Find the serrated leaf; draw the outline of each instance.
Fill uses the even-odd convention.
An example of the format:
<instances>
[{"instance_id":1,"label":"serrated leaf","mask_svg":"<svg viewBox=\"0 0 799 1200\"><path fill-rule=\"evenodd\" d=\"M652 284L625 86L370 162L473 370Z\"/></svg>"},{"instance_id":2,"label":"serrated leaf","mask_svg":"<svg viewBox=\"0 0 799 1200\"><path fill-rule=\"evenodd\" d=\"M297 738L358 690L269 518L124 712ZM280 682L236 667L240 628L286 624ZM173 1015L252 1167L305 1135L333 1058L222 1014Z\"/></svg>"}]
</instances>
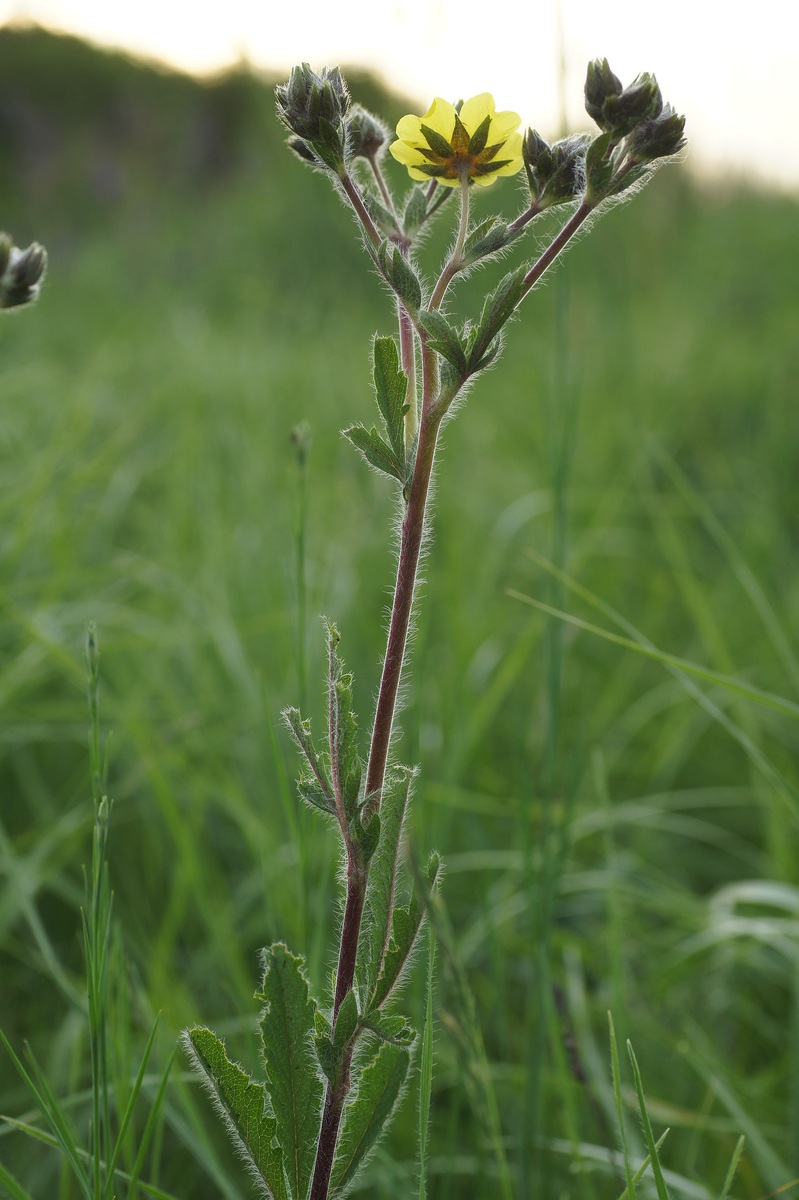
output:
<instances>
[{"instance_id":1,"label":"serrated leaf","mask_svg":"<svg viewBox=\"0 0 799 1200\"><path fill-rule=\"evenodd\" d=\"M384 241L378 249L378 261L385 277L408 311L415 314L422 305L422 294L420 281L409 261L397 247L393 247Z\"/></svg>"},{"instance_id":2,"label":"serrated leaf","mask_svg":"<svg viewBox=\"0 0 799 1200\"><path fill-rule=\"evenodd\" d=\"M363 1026L384 1041L395 1045L410 1046L415 1039L416 1033L406 1018L401 1015L389 1015L374 1009L363 1018Z\"/></svg>"},{"instance_id":3,"label":"serrated leaf","mask_svg":"<svg viewBox=\"0 0 799 1200\"><path fill-rule=\"evenodd\" d=\"M347 827L356 811L359 800L362 766L357 747L357 728L352 699L352 675L345 670L343 662L337 652L340 636L335 625L326 621L328 660L329 725L329 748L334 795L339 812L345 816Z\"/></svg>"},{"instance_id":4,"label":"serrated leaf","mask_svg":"<svg viewBox=\"0 0 799 1200\"><path fill-rule=\"evenodd\" d=\"M305 1200L314 1165L316 1144L320 1124L323 1084L317 1072L310 1039L315 1027L315 1004L309 994L308 983L303 972L304 959L291 955L283 944L278 943L263 951L264 973L262 988L255 996L266 1003L260 1022L267 1090L276 1122L276 1134L283 1151L285 1169L291 1193L295 1200Z\"/></svg>"},{"instance_id":5,"label":"serrated leaf","mask_svg":"<svg viewBox=\"0 0 799 1200\"><path fill-rule=\"evenodd\" d=\"M276 1200L288 1200L281 1148L272 1146L276 1131L276 1119L268 1112L265 1085L255 1081L237 1064L232 1063L227 1056L224 1043L206 1028L197 1027L187 1031L186 1040L193 1060L205 1079L223 1112L228 1131L252 1170L266 1186L269 1195Z\"/></svg>"},{"instance_id":6,"label":"serrated leaf","mask_svg":"<svg viewBox=\"0 0 799 1200\"><path fill-rule=\"evenodd\" d=\"M407 376L400 366L399 353L392 337L375 337L373 344L373 377L377 402L386 427L390 444L397 460L405 473L405 448L404 417L409 408L406 403L407 393Z\"/></svg>"},{"instance_id":7,"label":"serrated leaf","mask_svg":"<svg viewBox=\"0 0 799 1200\"><path fill-rule=\"evenodd\" d=\"M524 292L524 279L527 269L523 266L507 275L485 302L480 318L477 324L474 341L469 358L469 372L475 371L483 361L485 354L494 339L515 310Z\"/></svg>"},{"instance_id":8,"label":"serrated leaf","mask_svg":"<svg viewBox=\"0 0 799 1200\"><path fill-rule=\"evenodd\" d=\"M415 888L408 907L395 907L392 916L390 941L383 959L382 967L374 989L370 1008L378 1009L397 987L410 957L424 918L424 907L418 892ZM428 861L424 887L434 888L440 868L440 857L433 851Z\"/></svg>"},{"instance_id":9,"label":"serrated leaf","mask_svg":"<svg viewBox=\"0 0 799 1200\"><path fill-rule=\"evenodd\" d=\"M406 481L402 463L397 458L392 449L378 433L374 427L369 430L361 424L356 424L343 430L343 435L349 439L370 465L385 474L397 480L404 486Z\"/></svg>"},{"instance_id":10,"label":"serrated leaf","mask_svg":"<svg viewBox=\"0 0 799 1200\"><path fill-rule=\"evenodd\" d=\"M467 366L466 355L457 332L440 312L422 310L418 315L418 319L428 335L427 339L428 345L444 358L462 374L466 372Z\"/></svg>"},{"instance_id":11,"label":"serrated leaf","mask_svg":"<svg viewBox=\"0 0 799 1200\"><path fill-rule=\"evenodd\" d=\"M402 767L385 781L380 811L380 834L370 869L365 902L366 917L362 924L356 958L355 979L363 1012L374 1007L373 997L376 984L389 948L396 891L399 858L403 826L408 807L415 772Z\"/></svg>"},{"instance_id":12,"label":"serrated leaf","mask_svg":"<svg viewBox=\"0 0 799 1200\"><path fill-rule=\"evenodd\" d=\"M310 721L304 720L297 708L287 708L282 715L298 747L306 759L308 770L303 773L298 782L298 791L301 797L309 803L331 814L335 814L332 782L325 766L315 748L312 737Z\"/></svg>"},{"instance_id":13,"label":"serrated leaf","mask_svg":"<svg viewBox=\"0 0 799 1200\"><path fill-rule=\"evenodd\" d=\"M340 1196L352 1181L370 1153L391 1117L404 1085L410 1061L408 1049L383 1042L375 1051L358 1077L345 1110L331 1178L331 1195Z\"/></svg>"}]
</instances>

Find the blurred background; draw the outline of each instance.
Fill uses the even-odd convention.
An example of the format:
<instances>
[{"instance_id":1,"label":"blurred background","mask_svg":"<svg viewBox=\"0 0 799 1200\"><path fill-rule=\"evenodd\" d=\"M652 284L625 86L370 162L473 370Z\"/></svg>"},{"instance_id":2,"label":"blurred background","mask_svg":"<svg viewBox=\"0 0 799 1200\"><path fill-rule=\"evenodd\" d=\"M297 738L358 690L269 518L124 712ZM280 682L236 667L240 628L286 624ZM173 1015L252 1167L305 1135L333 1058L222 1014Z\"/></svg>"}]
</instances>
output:
<instances>
[{"instance_id":1,"label":"blurred background","mask_svg":"<svg viewBox=\"0 0 799 1200\"><path fill-rule=\"evenodd\" d=\"M798 171L792 63L797 16L769 0L735 23L698 2L642 16L639 6L567 3L517 17L508 6L346 4L331 15L229 3L217 14L176 4L29 3L0 8L0 228L48 247L51 268L37 309L7 316L0 326L0 597L0 1025L16 1047L29 1039L82 1134L87 1124L79 911L92 828L83 652L86 621L97 621L102 658L101 719L110 739L111 875L134 1045L161 1010L154 1074L187 1023L210 1023L255 1073L258 948L278 938L304 953L317 992L327 988L336 920L334 838L294 800L295 758L278 721L281 708L297 701L322 720L322 612L339 623L365 731L376 686L393 562L394 497L339 437L342 425L371 419L369 337L393 331L392 311L339 201L285 149L270 90L295 60L343 63L355 97L392 123L440 94L453 99L487 89L547 135L588 127L581 91L587 58L604 54L625 82L650 69L689 124L686 163L665 167L635 203L610 211L521 312L502 360L446 431L430 551L397 754L422 766L411 834L420 854L437 845L449 865L443 893L453 930L439 979L430 1190L435 1198L618 1196L606 1012L637 1050L674 1196L718 1197L737 1136L748 1142L732 1195L753 1200L794 1186L799 1172L799 915L797 726L794 717L532 609L509 590L794 702L799 698ZM144 1176L176 1198L246 1197L251 1187L180 1059ZM354 1191L386 1199L417 1191L414 1084L399 1120ZM4 1125L0 1157L35 1196L72 1196L56 1155ZM0 1113L32 1119L31 1102L5 1058L0 1058ZM509 180L478 198L478 214L520 208L519 184ZM494 276L486 269L455 294L455 311L469 316ZM444 218L421 258L431 274L453 233ZM314 439L303 469L290 433L304 420ZM415 1020L424 1012L421 980L412 980L405 1002Z\"/></svg>"}]
</instances>

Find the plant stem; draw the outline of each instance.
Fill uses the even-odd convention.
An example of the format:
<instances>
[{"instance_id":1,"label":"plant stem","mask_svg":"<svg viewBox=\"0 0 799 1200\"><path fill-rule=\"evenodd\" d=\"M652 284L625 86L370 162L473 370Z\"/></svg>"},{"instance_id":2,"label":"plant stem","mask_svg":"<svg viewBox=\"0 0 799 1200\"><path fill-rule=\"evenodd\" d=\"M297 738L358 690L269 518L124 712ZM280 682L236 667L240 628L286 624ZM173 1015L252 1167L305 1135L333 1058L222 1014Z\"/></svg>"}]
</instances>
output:
<instances>
[{"instance_id":1,"label":"plant stem","mask_svg":"<svg viewBox=\"0 0 799 1200\"><path fill-rule=\"evenodd\" d=\"M451 254L436 284L428 306L430 311L436 311L440 306L450 282L463 266L462 253L468 228L469 208L469 181L468 176L464 175L461 180L461 206L459 226L455 244Z\"/></svg>"},{"instance_id":2,"label":"plant stem","mask_svg":"<svg viewBox=\"0 0 799 1200\"><path fill-rule=\"evenodd\" d=\"M562 251L572 237L594 209L593 205L583 201L537 261L527 273L524 279L524 296L531 290Z\"/></svg>"}]
</instances>

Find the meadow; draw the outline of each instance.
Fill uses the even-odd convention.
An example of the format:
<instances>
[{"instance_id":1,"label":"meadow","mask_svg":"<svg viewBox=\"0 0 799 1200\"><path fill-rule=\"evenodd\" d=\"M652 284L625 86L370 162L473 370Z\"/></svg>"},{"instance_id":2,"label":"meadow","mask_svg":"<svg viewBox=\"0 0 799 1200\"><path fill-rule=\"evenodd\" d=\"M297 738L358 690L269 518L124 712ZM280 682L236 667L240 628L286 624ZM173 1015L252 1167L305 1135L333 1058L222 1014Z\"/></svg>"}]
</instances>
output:
<instances>
[{"instance_id":1,"label":"meadow","mask_svg":"<svg viewBox=\"0 0 799 1200\"><path fill-rule=\"evenodd\" d=\"M405 761L422 763L411 834L420 855L437 846L447 863L442 895L450 933L439 948L430 1179L433 1200L606 1198L623 1192L606 1014L635 1048L662 1157L672 1197L719 1198L739 1135L747 1139L731 1195L752 1200L799 1186L799 530L797 425L799 224L796 198L694 175L689 161L663 169L640 199L610 212L527 302L502 359L447 428L399 745ZM258 948L278 939L307 954L310 979L323 992L333 963L335 846L294 795L295 754L278 716L288 703L324 712L322 613L338 623L364 728L373 708L393 566L393 495L339 436L343 425L371 420L369 337L393 331L393 307L364 256L348 214L284 147L268 83L244 71L205 85L44 33L0 30L0 223L21 246L37 238L51 255L40 305L0 322L0 598L0 1026L18 1050L27 1038L79 1131L85 1131L87 1062L79 927L93 819L87 743L85 628L96 622L101 654L100 714L114 802L108 854L121 978L113 1056L125 1077L156 1013L162 1013L145 1098L186 1025L208 1022L254 1070ZM142 1178L180 1200L240 1200L252 1189L179 1052ZM380 1200L416 1189L415 1081L398 1119L352 1192ZM0 1126L0 1160L34 1196L76 1196L57 1155L10 1125ZM31 1102L7 1058L0 1056L0 1114L36 1123ZM356 74L354 95L394 120L405 106ZM632 1154L644 1154L629 1072L623 1089ZM313 435L304 470L290 434L303 420ZM424 1015L422 970L405 994L409 1013Z\"/></svg>"}]
</instances>

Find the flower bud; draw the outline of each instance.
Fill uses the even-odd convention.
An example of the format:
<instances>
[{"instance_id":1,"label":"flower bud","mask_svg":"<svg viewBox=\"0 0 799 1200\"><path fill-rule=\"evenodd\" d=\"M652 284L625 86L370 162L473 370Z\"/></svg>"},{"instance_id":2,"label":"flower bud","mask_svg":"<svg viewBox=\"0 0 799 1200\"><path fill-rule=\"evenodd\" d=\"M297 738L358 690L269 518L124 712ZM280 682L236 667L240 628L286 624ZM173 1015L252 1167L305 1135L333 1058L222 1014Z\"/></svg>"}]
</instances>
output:
<instances>
[{"instance_id":1,"label":"flower bud","mask_svg":"<svg viewBox=\"0 0 799 1200\"><path fill-rule=\"evenodd\" d=\"M523 144L523 158L532 199L543 209L567 202L582 192L585 180L585 157L586 135L574 135L560 140L550 147L547 143L535 130L528 129Z\"/></svg>"},{"instance_id":2,"label":"flower bud","mask_svg":"<svg viewBox=\"0 0 799 1200\"><path fill-rule=\"evenodd\" d=\"M607 97L603 105L603 128L621 138L630 133L640 121L656 118L664 106L660 89L654 76L648 73L642 73L633 83L619 94Z\"/></svg>"},{"instance_id":3,"label":"flower bud","mask_svg":"<svg viewBox=\"0 0 799 1200\"><path fill-rule=\"evenodd\" d=\"M585 105L587 113L602 128L606 128L603 124L603 108L606 98L621 95L623 88L621 82L610 69L607 58L601 59L596 58L588 66L585 87Z\"/></svg>"},{"instance_id":4,"label":"flower bud","mask_svg":"<svg viewBox=\"0 0 799 1200\"><path fill-rule=\"evenodd\" d=\"M353 105L349 111L346 123L347 135L347 150L349 158L363 158L374 160L378 158L387 144L391 135L386 125L377 117L358 105Z\"/></svg>"},{"instance_id":5,"label":"flower bud","mask_svg":"<svg viewBox=\"0 0 799 1200\"><path fill-rule=\"evenodd\" d=\"M629 160L642 164L660 158L672 156L684 147L686 143L684 137L685 117L676 113L670 104L666 104L656 117L640 122L630 135L627 143Z\"/></svg>"},{"instance_id":6,"label":"flower bud","mask_svg":"<svg viewBox=\"0 0 799 1200\"><path fill-rule=\"evenodd\" d=\"M15 246L7 234L0 234L0 308L10 308L23 305L36 299L47 266L47 253L41 245L34 243L24 251Z\"/></svg>"},{"instance_id":7,"label":"flower bud","mask_svg":"<svg viewBox=\"0 0 799 1200\"><path fill-rule=\"evenodd\" d=\"M307 63L292 69L288 83L275 88L278 116L289 130L307 144L324 166L339 173L343 168L346 136L345 121L350 102L349 92L339 68L324 68L321 73L314 72ZM294 149L309 162L309 158L293 145Z\"/></svg>"}]
</instances>

